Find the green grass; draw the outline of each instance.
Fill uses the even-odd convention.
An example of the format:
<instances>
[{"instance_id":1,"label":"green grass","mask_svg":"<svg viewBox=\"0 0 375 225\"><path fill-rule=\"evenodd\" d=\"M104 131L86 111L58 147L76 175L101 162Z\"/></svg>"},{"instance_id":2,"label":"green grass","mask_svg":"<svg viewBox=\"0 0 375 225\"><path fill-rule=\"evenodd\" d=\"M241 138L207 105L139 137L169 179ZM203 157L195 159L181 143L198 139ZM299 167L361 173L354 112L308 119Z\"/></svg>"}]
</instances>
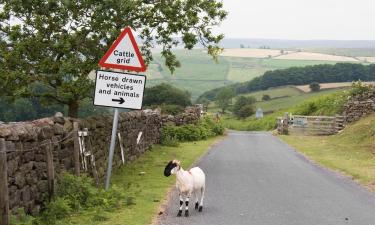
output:
<instances>
[{"instance_id":1,"label":"green grass","mask_svg":"<svg viewBox=\"0 0 375 225\"><path fill-rule=\"evenodd\" d=\"M319 97L328 94L334 93L338 91L337 89L333 89L329 90L323 90L318 92L310 93L298 93L300 94L289 96L291 97L273 99L269 101L256 102L256 107L258 108L262 108L264 112L273 111L277 111L277 110L290 108L307 100L315 97Z\"/></svg>"},{"instance_id":2,"label":"green grass","mask_svg":"<svg viewBox=\"0 0 375 225\"><path fill-rule=\"evenodd\" d=\"M206 91L237 82L247 81L259 76L263 75L266 71L278 69L282 69L291 67L321 64L333 64L336 62L318 61L294 60L266 59L231 57L219 57L217 63L208 54L201 49L190 50L179 49L174 51L181 63L181 67L176 69L173 75L165 65L164 60L158 52L154 52L154 60L150 65L145 74L148 76L147 86L155 85L162 82L166 82L189 91L192 95L192 99L194 100Z\"/></svg>"},{"instance_id":3,"label":"green grass","mask_svg":"<svg viewBox=\"0 0 375 225\"><path fill-rule=\"evenodd\" d=\"M145 225L150 224L153 218L158 212L157 210L162 201L164 201L168 190L175 181L174 177L165 178L163 174L164 168L167 162L175 158L181 160L183 168L188 168L203 154L207 151L212 144L221 137L213 138L207 140L188 143L183 143L178 147L155 146L139 158L134 162L119 169L115 170L112 179L112 183L118 187L123 188L123 192L126 197L123 201L123 205L116 210L112 211L104 211L92 210L73 216L62 224L93 225L97 224L106 225Z\"/></svg>"},{"instance_id":4,"label":"green grass","mask_svg":"<svg viewBox=\"0 0 375 225\"><path fill-rule=\"evenodd\" d=\"M280 136L280 138L304 154L311 159L327 167L344 173L352 177L357 181L375 191L375 141L374 137L375 133L375 113L369 116L364 118L359 121L349 125L343 132L337 135L329 136Z\"/></svg>"},{"instance_id":5,"label":"green grass","mask_svg":"<svg viewBox=\"0 0 375 225\"><path fill-rule=\"evenodd\" d=\"M229 129L235 130L246 131L259 131L272 130L276 128L276 121L277 117L282 115L284 111L279 111L264 116L262 119L257 119L253 117L251 117L244 119L238 119L233 116L229 114L222 117L222 122L223 126Z\"/></svg>"},{"instance_id":6,"label":"green grass","mask_svg":"<svg viewBox=\"0 0 375 225\"><path fill-rule=\"evenodd\" d=\"M284 88L273 89L265 91L252 93L252 95L258 98L265 93L276 96L278 95L283 96L288 93L292 95L290 97L278 98L267 101L259 102L255 103L257 109L259 106L266 113L262 119L257 119L253 116L245 119L239 119L235 117L230 113L228 113L222 117L223 125L227 128L236 130L249 131L272 130L276 128L276 121L277 117L283 116L285 112L301 115L322 115L331 116L339 113L347 97L346 93L342 89L338 90L328 90L312 93L294 92L292 87L282 87ZM213 104L211 104L210 109L211 112L217 112L221 110Z\"/></svg>"},{"instance_id":7,"label":"green grass","mask_svg":"<svg viewBox=\"0 0 375 225\"><path fill-rule=\"evenodd\" d=\"M256 98L258 100L256 101L261 101L263 95L268 95L272 98L288 97L300 95L303 95L304 93L298 89L293 86L284 86L286 87L271 88L267 90L254 92L247 94L244 95L247 96L252 96Z\"/></svg>"}]
</instances>

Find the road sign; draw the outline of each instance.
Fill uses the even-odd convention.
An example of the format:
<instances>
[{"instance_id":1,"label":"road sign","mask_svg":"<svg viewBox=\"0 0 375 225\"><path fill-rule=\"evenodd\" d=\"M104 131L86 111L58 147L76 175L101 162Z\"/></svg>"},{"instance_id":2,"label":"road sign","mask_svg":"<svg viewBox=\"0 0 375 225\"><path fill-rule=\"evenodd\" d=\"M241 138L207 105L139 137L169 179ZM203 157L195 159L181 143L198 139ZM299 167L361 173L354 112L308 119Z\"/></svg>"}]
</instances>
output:
<instances>
[{"instance_id":1,"label":"road sign","mask_svg":"<svg viewBox=\"0 0 375 225\"><path fill-rule=\"evenodd\" d=\"M116 69L127 70L131 71L142 72L146 70L146 67L138 47L133 35L130 27L126 27L119 36L110 48L102 58L98 64L102 67Z\"/></svg>"},{"instance_id":2,"label":"road sign","mask_svg":"<svg viewBox=\"0 0 375 225\"><path fill-rule=\"evenodd\" d=\"M119 108L134 109L142 109L142 105L145 85L146 81L146 77L142 75L138 75L127 73L121 73L117 72L97 70L96 79L94 101L94 105L99 106L103 106Z\"/></svg>"}]
</instances>

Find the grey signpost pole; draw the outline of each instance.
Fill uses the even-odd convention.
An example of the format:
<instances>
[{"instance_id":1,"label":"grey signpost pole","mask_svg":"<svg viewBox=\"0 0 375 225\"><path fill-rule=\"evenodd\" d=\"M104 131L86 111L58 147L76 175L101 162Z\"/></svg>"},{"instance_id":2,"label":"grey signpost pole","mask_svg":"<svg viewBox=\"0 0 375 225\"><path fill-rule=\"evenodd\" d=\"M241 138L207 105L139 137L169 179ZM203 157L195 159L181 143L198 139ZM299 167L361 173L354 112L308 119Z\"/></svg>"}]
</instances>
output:
<instances>
[{"instance_id":1,"label":"grey signpost pole","mask_svg":"<svg viewBox=\"0 0 375 225\"><path fill-rule=\"evenodd\" d=\"M112 168L114 152L116 140L118 123L119 112L118 108L115 108L114 113L113 125L111 139L110 147L109 151L108 166L106 176L105 186L105 190L108 190L110 185L110 180Z\"/></svg>"}]
</instances>

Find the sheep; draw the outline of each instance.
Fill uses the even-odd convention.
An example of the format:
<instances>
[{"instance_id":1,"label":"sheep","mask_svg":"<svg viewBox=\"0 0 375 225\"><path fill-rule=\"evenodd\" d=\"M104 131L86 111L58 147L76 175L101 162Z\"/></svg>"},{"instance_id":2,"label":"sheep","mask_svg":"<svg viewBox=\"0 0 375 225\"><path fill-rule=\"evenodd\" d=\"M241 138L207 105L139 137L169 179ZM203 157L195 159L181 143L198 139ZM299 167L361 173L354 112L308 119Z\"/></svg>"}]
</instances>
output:
<instances>
[{"instance_id":1,"label":"sheep","mask_svg":"<svg viewBox=\"0 0 375 225\"><path fill-rule=\"evenodd\" d=\"M195 205L195 209L202 213L203 207L203 203L205 188L205 175L203 171L198 167L191 168L190 170L186 171L181 167L180 161L176 160L171 160L166 166L164 172L164 176L168 177L172 174L176 175L176 186L179 194L180 204L179 210L177 215L179 218L182 214L183 204L183 197L186 196L185 205L186 203L185 212L185 217L189 217L189 209L188 211L189 200L194 192L196 199ZM199 204L198 197L198 191L200 191L201 197Z\"/></svg>"}]
</instances>

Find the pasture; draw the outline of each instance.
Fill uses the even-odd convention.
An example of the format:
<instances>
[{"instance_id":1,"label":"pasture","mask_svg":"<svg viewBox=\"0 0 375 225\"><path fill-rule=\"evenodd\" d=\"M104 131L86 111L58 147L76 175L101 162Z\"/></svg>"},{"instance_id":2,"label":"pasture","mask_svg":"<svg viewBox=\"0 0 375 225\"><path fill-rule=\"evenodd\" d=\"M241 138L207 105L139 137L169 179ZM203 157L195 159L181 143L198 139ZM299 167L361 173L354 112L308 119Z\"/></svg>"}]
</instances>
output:
<instances>
[{"instance_id":1,"label":"pasture","mask_svg":"<svg viewBox=\"0 0 375 225\"><path fill-rule=\"evenodd\" d=\"M352 82L342 82L340 83L320 83L320 88L321 90L330 89L344 88L349 87L352 85ZM309 85L301 85L297 86L294 86L298 89L306 93L311 91ZM363 84L370 85L374 85L375 83L375 82L362 82Z\"/></svg>"},{"instance_id":2,"label":"pasture","mask_svg":"<svg viewBox=\"0 0 375 225\"><path fill-rule=\"evenodd\" d=\"M267 71L271 70L320 64L325 63L333 64L337 62L325 61L301 60L285 60L269 58L228 57L220 56L216 62L201 49L193 50L187 50L179 49L174 52L181 63L181 67L176 69L173 74L167 68L164 61L159 52L154 52L154 59L149 66L147 72L145 73L148 78L147 82L147 86L155 85L163 82L171 84L179 88L189 91L192 95L194 101L199 95L208 90L237 82L247 81L262 75Z\"/></svg>"}]
</instances>

